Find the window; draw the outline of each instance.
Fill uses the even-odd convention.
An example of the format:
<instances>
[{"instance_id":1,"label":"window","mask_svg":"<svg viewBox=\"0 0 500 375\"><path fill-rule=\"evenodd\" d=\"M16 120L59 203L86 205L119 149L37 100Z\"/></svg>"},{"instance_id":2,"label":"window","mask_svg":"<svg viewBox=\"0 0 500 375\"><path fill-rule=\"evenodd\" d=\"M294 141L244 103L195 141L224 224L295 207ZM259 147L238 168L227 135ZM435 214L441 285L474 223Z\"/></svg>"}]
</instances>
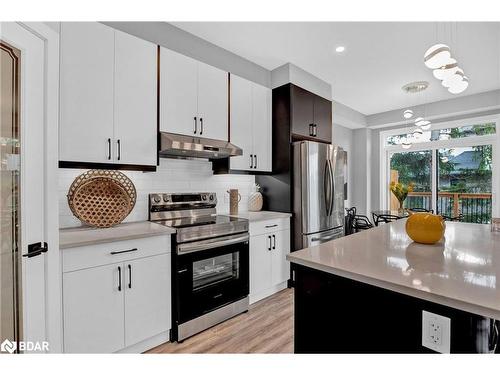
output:
<instances>
[{"instance_id":1,"label":"window","mask_svg":"<svg viewBox=\"0 0 500 375\"><path fill-rule=\"evenodd\" d=\"M496 151L500 142L496 129L497 120L492 119L478 119L467 122L434 124L430 130L424 132L419 139L412 138L412 145L410 149L404 149L401 142L412 136L400 130L381 132L381 167L382 171L381 208L394 210L399 208L399 203L389 189L390 183L394 181L404 184L413 184L413 189L404 202L403 208L424 208L438 213L451 219L474 223L490 223L492 216L500 215L495 204L495 188L498 184Z\"/></svg>"}]
</instances>

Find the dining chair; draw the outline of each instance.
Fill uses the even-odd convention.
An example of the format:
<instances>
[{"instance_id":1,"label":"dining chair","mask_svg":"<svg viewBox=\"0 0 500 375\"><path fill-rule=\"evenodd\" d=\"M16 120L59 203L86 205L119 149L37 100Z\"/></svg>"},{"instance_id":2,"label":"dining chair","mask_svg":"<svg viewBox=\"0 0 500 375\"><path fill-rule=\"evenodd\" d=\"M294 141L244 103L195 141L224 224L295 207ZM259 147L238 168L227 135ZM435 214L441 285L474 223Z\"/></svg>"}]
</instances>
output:
<instances>
[{"instance_id":1,"label":"dining chair","mask_svg":"<svg viewBox=\"0 0 500 375\"><path fill-rule=\"evenodd\" d=\"M446 221L462 222L464 220L464 216L463 214L459 214L459 215L454 217L445 215L441 215L445 220Z\"/></svg>"},{"instance_id":2,"label":"dining chair","mask_svg":"<svg viewBox=\"0 0 500 375\"><path fill-rule=\"evenodd\" d=\"M395 215L387 214L383 214L374 216L374 220L375 226L379 226L380 223L387 223L401 219L400 218L400 217Z\"/></svg>"},{"instance_id":3,"label":"dining chair","mask_svg":"<svg viewBox=\"0 0 500 375\"><path fill-rule=\"evenodd\" d=\"M429 209L417 207L413 207L415 208L406 208L410 211L415 212L421 212L434 213L433 209Z\"/></svg>"}]
</instances>

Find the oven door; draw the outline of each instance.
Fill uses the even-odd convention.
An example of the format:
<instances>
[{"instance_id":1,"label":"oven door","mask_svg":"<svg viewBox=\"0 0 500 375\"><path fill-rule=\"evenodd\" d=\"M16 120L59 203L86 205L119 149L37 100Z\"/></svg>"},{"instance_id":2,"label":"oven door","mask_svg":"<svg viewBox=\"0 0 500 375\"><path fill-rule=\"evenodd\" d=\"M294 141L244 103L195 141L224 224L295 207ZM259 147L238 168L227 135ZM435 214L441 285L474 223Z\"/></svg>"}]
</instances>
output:
<instances>
[{"instance_id":1,"label":"oven door","mask_svg":"<svg viewBox=\"0 0 500 375\"><path fill-rule=\"evenodd\" d=\"M249 235L245 233L183 244L178 244L176 248L176 307L177 323L183 323L232 302L247 296L249 292Z\"/></svg>"}]
</instances>

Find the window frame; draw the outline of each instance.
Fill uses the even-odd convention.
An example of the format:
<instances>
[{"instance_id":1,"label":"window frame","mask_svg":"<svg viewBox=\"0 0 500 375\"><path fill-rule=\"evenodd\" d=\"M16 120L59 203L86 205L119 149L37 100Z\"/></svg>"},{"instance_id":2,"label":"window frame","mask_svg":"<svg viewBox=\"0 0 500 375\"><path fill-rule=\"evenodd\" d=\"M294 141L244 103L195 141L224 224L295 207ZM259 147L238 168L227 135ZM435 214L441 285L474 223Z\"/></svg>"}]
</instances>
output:
<instances>
[{"instance_id":1,"label":"window frame","mask_svg":"<svg viewBox=\"0 0 500 375\"><path fill-rule=\"evenodd\" d=\"M380 189L380 208L389 210L390 192L387 188L390 183L390 159L392 154L400 152L431 151L432 158L431 181L432 190L431 199L432 208L436 208L437 194L435 181L437 174L437 163L435 150L446 148L452 148L492 145L492 158L493 162L492 171L492 217L500 217L500 208L497 204L497 196L499 180L500 158L498 154L500 147L500 115L487 116L474 117L452 121L446 121L432 124L432 130L437 130L450 128L454 128L490 122L495 123L496 130L495 134L430 141L412 144L411 148L405 149L400 145L387 145L386 142L387 137L407 133L412 126L405 126L379 132L380 152L380 169L381 174Z\"/></svg>"}]
</instances>

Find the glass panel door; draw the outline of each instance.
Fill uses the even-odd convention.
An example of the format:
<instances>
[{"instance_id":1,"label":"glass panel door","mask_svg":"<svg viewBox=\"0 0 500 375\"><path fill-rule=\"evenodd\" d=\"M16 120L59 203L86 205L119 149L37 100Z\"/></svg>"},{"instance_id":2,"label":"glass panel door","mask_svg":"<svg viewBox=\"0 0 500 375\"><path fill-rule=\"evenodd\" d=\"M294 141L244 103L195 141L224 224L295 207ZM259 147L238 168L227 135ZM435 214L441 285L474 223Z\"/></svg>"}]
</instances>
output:
<instances>
[{"instance_id":1,"label":"glass panel door","mask_svg":"<svg viewBox=\"0 0 500 375\"><path fill-rule=\"evenodd\" d=\"M492 145L482 145L478 146L437 149L438 169L437 167L438 183L437 212L451 219L474 223L490 223L492 214Z\"/></svg>"},{"instance_id":2,"label":"glass panel door","mask_svg":"<svg viewBox=\"0 0 500 375\"><path fill-rule=\"evenodd\" d=\"M403 204L403 208L421 208L429 210L432 208L432 153L428 150L423 151L397 152L390 155L390 183L397 184L402 184L404 188L410 184L413 186L412 192L409 192ZM390 186L387 186L390 196L390 210L397 210L400 206L398 198L390 190Z\"/></svg>"},{"instance_id":3,"label":"glass panel door","mask_svg":"<svg viewBox=\"0 0 500 375\"><path fill-rule=\"evenodd\" d=\"M7 339L14 341L19 341L20 279L19 274L20 268L19 247L20 243L19 186L20 181L19 160L20 153L19 108L19 102L20 98L19 91L20 51L5 43L0 40L0 95L1 99L0 130L0 343Z\"/></svg>"}]
</instances>

